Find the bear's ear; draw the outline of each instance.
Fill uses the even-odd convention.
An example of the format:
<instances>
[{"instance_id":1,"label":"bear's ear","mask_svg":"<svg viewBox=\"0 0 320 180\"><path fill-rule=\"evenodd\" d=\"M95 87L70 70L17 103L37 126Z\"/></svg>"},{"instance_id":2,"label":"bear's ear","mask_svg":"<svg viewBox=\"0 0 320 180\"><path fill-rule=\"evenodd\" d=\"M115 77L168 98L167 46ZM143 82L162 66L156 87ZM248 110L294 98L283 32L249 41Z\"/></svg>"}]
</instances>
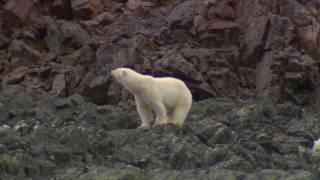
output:
<instances>
[{"instance_id":1,"label":"bear's ear","mask_svg":"<svg viewBox=\"0 0 320 180\"><path fill-rule=\"evenodd\" d=\"M122 72L122 76L125 76L123 77L127 76L127 73L124 69Z\"/></svg>"}]
</instances>

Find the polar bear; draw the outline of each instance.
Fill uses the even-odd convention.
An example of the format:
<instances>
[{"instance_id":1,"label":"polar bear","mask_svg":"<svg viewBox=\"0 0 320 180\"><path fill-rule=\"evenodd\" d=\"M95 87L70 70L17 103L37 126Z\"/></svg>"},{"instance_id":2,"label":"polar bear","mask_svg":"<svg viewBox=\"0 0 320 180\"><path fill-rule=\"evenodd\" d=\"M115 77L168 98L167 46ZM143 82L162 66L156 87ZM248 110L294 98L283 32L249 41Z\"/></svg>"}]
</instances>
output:
<instances>
[{"instance_id":1,"label":"polar bear","mask_svg":"<svg viewBox=\"0 0 320 180\"><path fill-rule=\"evenodd\" d=\"M314 145L312 151L312 155L316 157L320 157L320 139L319 139L315 141L314 140Z\"/></svg>"},{"instance_id":2,"label":"polar bear","mask_svg":"<svg viewBox=\"0 0 320 180\"><path fill-rule=\"evenodd\" d=\"M118 68L111 71L111 75L127 90L134 95L135 100L138 113L142 122L138 129L146 129L150 128L153 121L153 111L156 116L153 126L166 124L170 123L177 127L182 127L185 119L191 107L192 103L192 95L190 91L183 81L175 78L169 77L156 78L149 75L145 75L138 73L132 69L126 68ZM167 115L170 114L170 117Z\"/></svg>"}]
</instances>

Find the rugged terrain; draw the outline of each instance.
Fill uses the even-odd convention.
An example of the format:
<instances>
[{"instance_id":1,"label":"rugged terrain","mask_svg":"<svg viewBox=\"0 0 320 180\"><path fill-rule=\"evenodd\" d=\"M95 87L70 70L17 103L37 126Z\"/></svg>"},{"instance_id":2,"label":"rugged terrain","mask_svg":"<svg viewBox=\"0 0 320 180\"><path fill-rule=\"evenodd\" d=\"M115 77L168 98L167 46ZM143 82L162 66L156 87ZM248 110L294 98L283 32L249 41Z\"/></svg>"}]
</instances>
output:
<instances>
[{"instance_id":1,"label":"rugged terrain","mask_svg":"<svg viewBox=\"0 0 320 180\"><path fill-rule=\"evenodd\" d=\"M0 8L0 178L5 179L98 179L258 179L319 179L319 159L311 156L313 141L320 135L319 102L320 72L319 68L320 38L320 0L144 0L1 0ZM179 129L169 126L142 131L135 130L139 123L132 96L110 77L110 70L119 66L131 67L141 72L158 77L171 76L184 80L191 90L194 98L194 104L183 128Z\"/></svg>"}]
</instances>

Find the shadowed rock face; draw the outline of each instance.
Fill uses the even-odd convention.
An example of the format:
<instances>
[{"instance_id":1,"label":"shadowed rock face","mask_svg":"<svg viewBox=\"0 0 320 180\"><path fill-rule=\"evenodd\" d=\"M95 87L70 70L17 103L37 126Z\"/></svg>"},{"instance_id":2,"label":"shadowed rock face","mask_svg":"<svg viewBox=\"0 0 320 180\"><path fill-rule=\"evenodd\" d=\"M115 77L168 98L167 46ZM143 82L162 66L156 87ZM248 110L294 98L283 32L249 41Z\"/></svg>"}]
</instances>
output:
<instances>
[{"instance_id":1,"label":"shadowed rock face","mask_svg":"<svg viewBox=\"0 0 320 180\"><path fill-rule=\"evenodd\" d=\"M293 0L271 0L267 1L251 0L45 0L38 1L26 0L5 0L0 3L0 176L5 179L34 177L41 178L55 177L59 179L102 179L107 176L116 179L216 179L222 178L259 179L258 177L316 179L319 172L318 160L310 156L310 149L320 132L318 124L319 100L319 11L320 3L316 0L311 1ZM110 77L110 70L122 66L133 68L142 73L159 77L170 76L182 79L192 91L195 103L183 129L158 127L148 131L135 131L139 123L132 96Z\"/></svg>"}]
</instances>

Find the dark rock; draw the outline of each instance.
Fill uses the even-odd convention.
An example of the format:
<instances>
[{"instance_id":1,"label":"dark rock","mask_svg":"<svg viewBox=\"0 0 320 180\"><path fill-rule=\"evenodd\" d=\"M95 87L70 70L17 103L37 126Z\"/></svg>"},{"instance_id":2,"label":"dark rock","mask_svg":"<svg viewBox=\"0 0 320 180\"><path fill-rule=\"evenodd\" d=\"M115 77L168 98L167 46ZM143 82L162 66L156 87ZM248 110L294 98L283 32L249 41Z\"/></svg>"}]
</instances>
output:
<instances>
[{"instance_id":1,"label":"dark rock","mask_svg":"<svg viewBox=\"0 0 320 180\"><path fill-rule=\"evenodd\" d=\"M29 17L31 13L31 11L33 11L35 7L35 2L34 2L31 0L10 0L9 2L8 0L4 7L4 11L3 11L1 16L2 16L3 23L4 23L6 27L17 27L26 21L28 16Z\"/></svg>"},{"instance_id":2,"label":"dark rock","mask_svg":"<svg viewBox=\"0 0 320 180\"><path fill-rule=\"evenodd\" d=\"M54 98L45 104L41 103L35 106L32 99L28 100L22 94L8 105L8 101L3 102L15 115L8 125L15 127L16 131L10 127L0 132L1 137L0 144L4 144L4 151L11 152L12 157L19 157L18 150L23 149L29 160L21 163L21 167L17 168L13 165L11 172L15 174L23 169L34 175L52 172L51 177L77 177L85 179L96 177L101 177L107 174L111 177L122 177L154 179L165 179L170 177L178 179L195 178L216 178L226 176L231 178L282 177L294 178L294 174L300 177L314 178L308 155L309 140L313 137L310 133L316 133L319 124L316 117L312 119L303 116L301 108L288 104L277 105L269 101L254 102L246 101L237 101L230 99L210 99L194 103L183 128L178 129L170 126L156 127L149 130L135 130L139 123L138 116L124 112L120 109L109 105L100 106L87 102L79 95L74 95L67 98ZM98 167L91 167L86 172L82 169L89 163L95 163ZM57 171L58 167L69 167ZM307 125L299 126L300 122ZM256 170L258 168L271 170ZM130 170L133 165L135 170ZM294 171L297 167L300 171ZM21 120L23 116L25 120Z\"/></svg>"},{"instance_id":3,"label":"dark rock","mask_svg":"<svg viewBox=\"0 0 320 180\"><path fill-rule=\"evenodd\" d=\"M319 78L317 74L318 67L314 65L316 63L310 57L305 55L303 56L295 52L286 51L276 55L270 54L266 54L262 61L263 62L258 63L258 70L257 79L259 80L257 83L258 96L264 97L268 96L273 98L277 102L282 102L288 100L300 105L304 104L308 104L312 101L317 99L311 97L315 92L315 85Z\"/></svg>"},{"instance_id":4,"label":"dark rock","mask_svg":"<svg viewBox=\"0 0 320 180\"><path fill-rule=\"evenodd\" d=\"M191 9L197 10L195 9L200 8L201 3L199 1L193 0L187 0L189 1L184 1L184 2L180 4L171 11L168 17L169 26L172 28L177 27L181 27L190 26L190 23L191 25L194 17L195 17L196 13L196 11L191 11Z\"/></svg>"},{"instance_id":5,"label":"dark rock","mask_svg":"<svg viewBox=\"0 0 320 180\"><path fill-rule=\"evenodd\" d=\"M54 15L58 18L61 19L65 19L69 20L73 17L71 5L71 1L67 0L54 0L53 5L52 3L52 8L51 10L53 14Z\"/></svg>"},{"instance_id":6,"label":"dark rock","mask_svg":"<svg viewBox=\"0 0 320 180\"><path fill-rule=\"evenodd\" d=\"M228 179L237 179L246 178L246 174L242 172L238 171L224 170L218 170L212 169L214 170L210 170L208 174L208 178L211 179L221 179L219 178L225 179L223 178Z\"/></svg>"},{"instance_id":7,"label":"dark rock","mask_svg":"<svg viewBox=\"0 0 320 180\"><path fill-rule=\"evenodd\" d=\"M228 20L235 20L236 18L236 13L232 6L231 6L225 2L220 2L220 3L213 6L208 5L210 4L206 5L209 6L208 13L208 19L212 19L216 17Z\"/></svg>"},{"instance_id":8,"label":"dark rock","mask_svg":"<svg viewBox=\"0 0 320 180\"><path fill-rule=\"evenodd\" d=\"M11 56L11 59L10 64L13 69L19 67L17 66L29 65L33 65L37 64L41 62L42 53L36 49L24 42L19 40L13 40L8 49Z\"/></svg>"},{"instance_id":9,"label":"dark rock","mask_svg":"<svg viewBox=\"0 0 320 180\"><path fill-rule=\"evenodd\" d=\"M90 66L92 66L95 56L94 52L92 48L86 45L84 46L78 50L74 51L74 53L64 56L59 58L59 61L64 64L73 66L77 66L81 67L85 70Z\"/></svg>"},{"instance_id":10,"label":"dark rock","mask_svg":"<svg viewBox=\"0 0 320 180\"><path fill-rule=\"evenodd\" d=\"M29 69L25 67L22 67L18 68L13 71L9 74L7 76L4 81L7 84L15 84L19 83L24 80L25 76L29 73L30 73L30 69Z\"/></svg>"},{"instance_id":11,"label":"dark rock","mask_svg":"<svg viewBox=\"0 0 320 180\"><path fill-rule=\"evenodd\" d=\"M105 26L111 24L113 21L114 23L115 18L114 15L107 12L103 12L103 13L97 15L95 18L102 26Z\"/></svg>"},{"instance_id":12,"label":"dark rock","mask_svg":"<svg viewBox=\"0 0 320 180\"><path fill-rule=\"evenodd\" d=\"M133 11L142 10L146 10L150 9L149 10L156 5L153 4L155 3L145 1L131 0L129 0L127 4L128 9L132 10Z\"/></svg>"},{"instance_id":13,"label":"dark rock","mask_svg":"<svg viewBox=\"0 0 320 180\"><path fill-rule=\"evenodd\" d=\"M0 34L0 49L2 49L8 45L9 43L9 39L5 36L2 34Z\"/></svg>"},{"instance_id":14,"label":"dark rock","mask_svg":"<svg viewBox=\"0 0 320 180\"><path fill-rule=\"evenodd\" d=\"M117 67L121 67L130 65L132 64L129 60L131 59L128 59L128 49L126 48L122 48L118 50L117 53L116 52L112 58L114 61L114 66Z\"/></svg>"},{"instance_id":15,"label":"dark rock","mask_svg":"<svg viewBox=\"0 0 320 180\"><path fill-rule=\"evenodd\" d=\"M1 156L0 157L0 163L1 171L4 172L8 173L9 174L16 175L21 171L20 162L14 158L9 156L3 155Z\"/></svg>"},{"instance_id":16,"label":"dark rock","mask_svg":"<svg viewBox=\"0 0 320 180\"><path fill-rule=\"evenodd\" d=\"M98 113L100 117L100 115L104 117L102 121L97 122L97 124L107 130L122 129L127 129L136 128L138 123L138 117L132 116L128 116L127 113L121 112L110 112L108 113ZM101 108L97 109L100 111L103 109Z\"/></svg>"},{"instance_id":17,"label":"dark rock","mask_svg":"<svg viewBox=\"0 0 320 180\"><path fill-rule=\"evenodd\" d=\"M105 68L107 69L111 69L114 61L112 56L113 52L113 50L111 46L109 45L102 45L97 49L96 56L96 68L99 69Z\"/></svg>"},{"instance_id":18,"label":"dark rock","mask_svg":"<svg viewBox=\"0 0 320 180\"><path fill-rule=\"evenodd\" d=\"M35 41L40 40L43 36L43 35L40 28L38 27L34 27L31 26L27 27L22 30L22 34L21 35L23 39L31 41Z\"/></svg>"},{"instance_id":19,"label":"dark rock","mask_svg":"<svg viewBox=\"0 0 320 180\"><path fill-rule=\"evenodd\" d=\"M97 104L106 104L108 101L108 97L106 97L106 92L107 92L110 85L109 76L104 75L100 75L96 76L95 71L93 70L88 73L87 74L83 81L81 85L82 87L79 93L87 97L93 102Z\"/></svg>"},{"instance_id":20,"label":"dark rock","mask_svg":"<svg viewBox=\"0 0 320 180\"><path fill-rule=\"evenodd\" d=\"M71 0L71 6L74 13L77 17L84 19L89 19L93 17L102 7L101 7L102 5L99 0Z\"/></svg>"},{"instance_id":21,"label":"dark rock","mask_svg":"<svg viewBox=\"0 0 320 180\"><path fill-rule=\"evenodd\" d=\"M74 50L78 49L87 44L90 42L90 38L88 34L82 29L80 25L74 22L70 22L63 20L54 21L52 20L48 27L47 32L48 36L46 38L46 42L48 47L51 52L56 54L59 55L64 55L72 53Z\"/></svg>"},{"instance_id":22,"label":"dark rock","mask_svg":"<svg viewBox=\"0 0 320 180\"><path fill-rule=\"evenodd\" d=\"M213 146L217 144L224 144L229 142L232 141L233 138L236 138L236 134L235 133L230 131L226 126L222 124L217 123L211 127L205 126L202 132L199 132L199 138L205 141L205 143L211 146ZM200 129L202 129L201 127Z\"/></svg>"},{"instance_id":23,"label":"dark rock","mask_svg":"<svg viewBox=\"0 0 320 180\"><path fill-rule=\"evenodd\" d=\"M93 169L91 170L87 173L79 177L79 180L92 179L102 179L106 177L110 178L111 179L123 179L142 180L146 180L148 179L145 174L141 169L134 167L132 167L128 166L130 167L126 167L119 169L115 169L103 168Z\"/></svg>"}]
</instances>

